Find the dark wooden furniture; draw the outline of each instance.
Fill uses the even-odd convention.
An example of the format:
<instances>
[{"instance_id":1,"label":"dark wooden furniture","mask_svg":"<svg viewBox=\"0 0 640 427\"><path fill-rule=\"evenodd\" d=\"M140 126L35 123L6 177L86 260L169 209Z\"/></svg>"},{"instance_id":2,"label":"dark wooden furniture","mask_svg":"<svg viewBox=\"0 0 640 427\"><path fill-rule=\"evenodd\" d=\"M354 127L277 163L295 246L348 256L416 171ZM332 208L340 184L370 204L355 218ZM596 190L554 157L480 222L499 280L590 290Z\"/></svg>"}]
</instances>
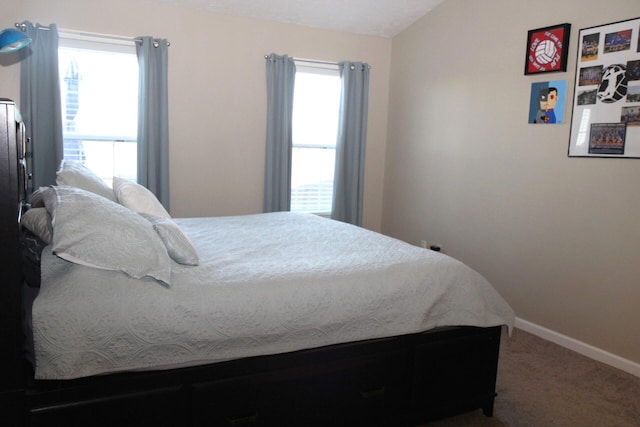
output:
<instances>
[{"instance_id":1,"label":"dark wooden furniture","mask_svg":"<svg viewBox=\"0 0 640 427\"><path fill-rule=\"evenodd\" d=\"M22 337L21 318L22 312L20 278L19 229L18 223L21 200L23 193L20 188L23 175L19 169L23 163L24 130L19 113L13 101L0 98L0 270L1 274L0 293L0 340L1 344L0 355L0 411L3 417L16 418L18 405L23 389L21 362Z\"/></svg>"},{"instance_id":2,"label":"dark wooden furniture","mask_svg":"<svg viewBox=\"0 0 640 427\"><path fill-rule=\"evenodd\" d=\"M471 410L482 409L486 415L492 416L501 328L448 327L415 334L343 344L276 355L255 357L195 367L149 372L132 372L61 381L34 380L28 364L21 360L21 286L18 225L17 220L23 196L19 156L20 125L12 101L2 101L3 112L0 120L2 163L0 200L2 204L2 314L1 335L3 347L0 371L3 420L10 420L9 425L44 426L127 426L132 425L173 426L232 426L236 425L301 426L417 425L428 420Z\"/></svg>"},{"instance_id":3,"label":"dark wooden furniture","mask_svg":"<svg viewBox=\"0 0 640 427\"><path fill-rule=\"evenodd\" d=\"M460 328L440 329L420 334L344 344L278 355L251 358L198 367L156 372L119 374L68 381L30 381L26 392L27 426L62 425L68 426L103 425L231 426L236 425L302 426L416 425L428 420L479 408L491 416L493 407L500 328Z\"/></svg>"}]
</instances>

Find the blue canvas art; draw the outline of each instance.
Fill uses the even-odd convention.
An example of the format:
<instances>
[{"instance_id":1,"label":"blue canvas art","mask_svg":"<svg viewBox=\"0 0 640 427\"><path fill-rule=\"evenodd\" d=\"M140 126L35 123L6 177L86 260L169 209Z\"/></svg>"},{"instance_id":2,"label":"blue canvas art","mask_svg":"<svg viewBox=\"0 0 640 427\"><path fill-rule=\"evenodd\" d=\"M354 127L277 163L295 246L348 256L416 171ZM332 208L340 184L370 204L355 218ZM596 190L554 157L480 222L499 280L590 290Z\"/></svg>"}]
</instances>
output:
<instances>
[{"instance_id":1,"label":"blue canvas art","mask_svg":"<svg viewBox=\"0 0 640 427\"><path fill-rule=\"evenodd\" d=\"M563 123L566 97L566 90L567 84L566 80L553 81L532 83L530 101L529 119L528 123L539 124L556 124Z\"/></svg>"}]
</instances>

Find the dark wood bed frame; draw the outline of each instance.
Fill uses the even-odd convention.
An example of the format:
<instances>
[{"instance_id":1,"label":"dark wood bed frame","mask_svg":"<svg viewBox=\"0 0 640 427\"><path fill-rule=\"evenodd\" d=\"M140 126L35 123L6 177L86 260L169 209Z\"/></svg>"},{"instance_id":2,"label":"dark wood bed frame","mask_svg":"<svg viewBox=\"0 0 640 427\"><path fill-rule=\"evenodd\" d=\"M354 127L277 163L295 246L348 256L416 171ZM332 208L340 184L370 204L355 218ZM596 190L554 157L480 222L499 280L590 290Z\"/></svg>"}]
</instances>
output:
<instances>
[{"instance_id":1,"label":"dark wood bed frame","mask_svg":"<svg viewBox=\"0 0 640 427\"><path fill-rule=\"evenodd\" d=\"M336 345L276 355L255 357L194 367L148 372L130 372L63 381L34 380L31 366L23 357L21 274L19 248L19 214L24 197L23 152L24 130L13 101L0 99L0 190L2 243L1 247L2 281L0 288L0 339L3 344L0 359L0 409L4 425L46 426L53 425L78 426L126 426L130 425L177 426L221 426L248 425L299 426L418 425L429 420L478 409L491 417L493 409L501 328L451 327L439 328L422 333ZM3 420L15 420L7 425Z\"/></svg>"}]
</instances>

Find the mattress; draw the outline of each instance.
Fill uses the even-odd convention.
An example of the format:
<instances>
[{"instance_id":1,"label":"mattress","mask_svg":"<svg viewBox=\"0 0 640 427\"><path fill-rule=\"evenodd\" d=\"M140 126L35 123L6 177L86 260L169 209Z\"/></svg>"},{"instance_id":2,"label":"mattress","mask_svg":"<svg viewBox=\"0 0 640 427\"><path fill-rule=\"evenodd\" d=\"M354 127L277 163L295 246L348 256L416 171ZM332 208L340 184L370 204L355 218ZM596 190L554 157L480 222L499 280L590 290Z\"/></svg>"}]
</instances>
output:
<instances>
[{"instance_id":1,"label":"mattress","mask_svg":"<svg viewBox=\"0 0 640 427\"><path fill-rule=\"evenodd\" d=\"M252 356L280 353L340 343L420 332L441 326L513 326L514 312L484 277L464 264L444 254L420 248L362 228L308 214L278 213L224 217L174 219L198 251L200 265L192 266L171 263L171 287L162 286L151 278L134 279L121 272L108 271L71 263L57 257L46 247L42 255L41 289L33 304L33 332L35 352L35 378L40 379L69 379L121 371L166 369L218 362Z\"/></svg>"}]
</instances>

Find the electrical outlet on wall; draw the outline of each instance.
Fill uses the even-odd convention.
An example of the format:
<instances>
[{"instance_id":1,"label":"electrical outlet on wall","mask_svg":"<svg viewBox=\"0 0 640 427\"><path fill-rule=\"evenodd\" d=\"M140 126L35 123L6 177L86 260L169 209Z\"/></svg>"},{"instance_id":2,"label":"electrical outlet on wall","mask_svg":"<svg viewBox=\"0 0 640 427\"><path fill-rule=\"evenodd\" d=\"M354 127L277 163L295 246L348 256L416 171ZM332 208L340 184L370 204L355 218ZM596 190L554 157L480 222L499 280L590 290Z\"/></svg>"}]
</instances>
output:
<instances>
[{"instance_id":1,"label":"electrical outlet on wall","mask_svg":"<svg viewBox=\"0 0 640 427\"><path fill-rule=\"evenodd\" d=\"M420 247L427 249L434 250L432 251L442 252L442 245L441 245L437 243L431 243L426 240L420 240Z\"/></svg>"}]
</instances>

